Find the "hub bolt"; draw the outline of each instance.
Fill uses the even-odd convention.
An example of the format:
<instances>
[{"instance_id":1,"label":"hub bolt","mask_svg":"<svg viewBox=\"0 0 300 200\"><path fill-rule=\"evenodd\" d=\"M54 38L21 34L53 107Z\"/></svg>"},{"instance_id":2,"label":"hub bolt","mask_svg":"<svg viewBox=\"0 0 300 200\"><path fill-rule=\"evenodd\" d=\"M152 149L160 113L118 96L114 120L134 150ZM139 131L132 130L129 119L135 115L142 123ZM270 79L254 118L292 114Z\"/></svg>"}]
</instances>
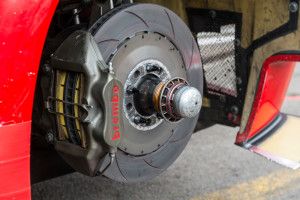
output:
<instances>
[{"instance_id":1,"label":"hub bolt","mask_svg":"<svg viewBox=\"0 0 300 200\"><path fill-rule=\"evenodd\" d=\"M130 95L131 94L135 94L139 93L139 91L136 87L132 86L129 86L126 91L128 91L126 92Z\"/></svg>"},{"instance_id":2,"label":"hub bolt","mask_svg":"<svg viewBox=\"0 0 300 200\"><path fill-rule=\"evenodd\" d=\"M157 66L153 65L147 65L146 68L147 71L150 72L158 71L159 73L161 70L161 68Z\"/></svg>"},{"instance_id":3,"label":"hub bolt","mask_svg":"<svg viewBox=\"0 0 300 200\"><path fill-rule=\"evenodd\" d=\"M134 117L134 122L137 124L145 124L149 125L151 122L151 120L150 119L142 118L141 116L137 115Z\"/></svg>"}]
</instances>

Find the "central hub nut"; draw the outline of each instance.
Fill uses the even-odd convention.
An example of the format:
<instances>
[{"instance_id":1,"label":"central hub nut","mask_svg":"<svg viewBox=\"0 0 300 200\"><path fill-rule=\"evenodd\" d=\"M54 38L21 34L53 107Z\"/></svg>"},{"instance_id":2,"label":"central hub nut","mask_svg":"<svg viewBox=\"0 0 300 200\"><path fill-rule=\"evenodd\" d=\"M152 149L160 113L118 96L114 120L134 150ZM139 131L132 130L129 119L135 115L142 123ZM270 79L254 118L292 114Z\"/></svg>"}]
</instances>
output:
<instances>
[{"instance_id":1,"label":"central hub nut","mask_svg":"<svg viewBox=\"0 0 300 200\"><path fill-rule=\"evenodd\" d=\"M196 88L189 86L188 82L181 78L174 78L166 82L162 82L157 86L153 96L154 107L158 114L163 117L166 121L171 122L177 122L184 118L191 118L195 117L199 114L202 104L202 97L200 93Z\"/></svg>"},{"instance_id":2,"label":"central hub nut","mask_svg":"<svg viewBox=\"0 0 300 200\"><path fill-rule=\"evenodd\" d=\"M174 97L175 113L179 115L180 117L185 118L191 118L195 117L199 114L202 104L202 98L200 93L196 88L188 86L183 86L185 87L181 87L175 94Z\"/></svg>"}]
</instances>

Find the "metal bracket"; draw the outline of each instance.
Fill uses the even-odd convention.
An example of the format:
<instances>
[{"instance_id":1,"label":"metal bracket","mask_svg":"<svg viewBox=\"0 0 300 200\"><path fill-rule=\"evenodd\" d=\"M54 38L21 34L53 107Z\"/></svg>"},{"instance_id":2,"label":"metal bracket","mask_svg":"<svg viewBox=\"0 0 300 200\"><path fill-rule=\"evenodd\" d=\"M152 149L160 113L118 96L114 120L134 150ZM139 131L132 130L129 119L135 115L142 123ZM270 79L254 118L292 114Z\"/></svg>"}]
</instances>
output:
<instances>
[{"instance_id":1,"label":"metal bracket","mask_svg":"<svg viewBox=\"0 0 300 200\"><path fill-rule=\"evenodd\" d=\"M70 115L65 114L60 112L54 111L51 109L54 107L50 105L53 105L53 101L61 102L62 103L80 107L87 111L92 108L92 106L85 104L81 104L69 102L49 96L48 98L47 96L47 101L45 103L45 107L48 111L49 113L53 114L60 115L74 119L79 120L81 122L86 123L90 123L87 121L85 121L78 117L77 117Z\"/></svg>"}]
</instances>

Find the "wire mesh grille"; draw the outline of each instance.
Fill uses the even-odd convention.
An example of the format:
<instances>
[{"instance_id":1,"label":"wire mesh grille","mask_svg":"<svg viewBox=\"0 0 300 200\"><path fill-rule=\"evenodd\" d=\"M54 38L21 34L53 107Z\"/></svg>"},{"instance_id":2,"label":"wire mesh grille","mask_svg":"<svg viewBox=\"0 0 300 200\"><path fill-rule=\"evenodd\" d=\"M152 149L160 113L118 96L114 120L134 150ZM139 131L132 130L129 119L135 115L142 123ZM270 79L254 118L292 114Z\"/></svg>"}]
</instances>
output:
<instances>
[{"instance_id":1,"label":"wire mesh grille","mask_svg":"<svg viewBox=\"0 0 300 200\"><path fill-rule=\"evenodd\" d=\"M204 74L206 81L208 92L212 94L218 94L218 92L236 97L237 96L236 81L236 76L235 53L235 24L231 24L229 25L221 26L220 33L214 32L201 32L197 34L197 41L199 46L203 64Z\"/></svg>"}]
</instances>

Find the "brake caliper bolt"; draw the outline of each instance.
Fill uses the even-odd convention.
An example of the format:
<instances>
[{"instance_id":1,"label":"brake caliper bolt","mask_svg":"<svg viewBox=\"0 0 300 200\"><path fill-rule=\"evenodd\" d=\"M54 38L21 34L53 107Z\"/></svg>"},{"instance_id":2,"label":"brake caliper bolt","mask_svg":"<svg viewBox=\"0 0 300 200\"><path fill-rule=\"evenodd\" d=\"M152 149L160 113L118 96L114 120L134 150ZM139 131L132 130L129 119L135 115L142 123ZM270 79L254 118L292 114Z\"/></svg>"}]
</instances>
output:
<instances>
[{"instance_id":1,"label":"brake caliper bolt","mask_svg":"<svg viewBox=\"0 0 300 200\"><path fill-rule=\"evenodd\" d=\"M50 74L51 72L51 68L49 64L44 64L42 68L43 72L46 74Z\"/></svg>"},{"instance_id":2,"label":"brake caliper bolt","mask_svg":"<svg viewBox=\"0 0 300 200\"><path fill-rule=\"evenodd\" d=\"M46 141L49 143L53 143L54 141L54 136L52 132L50 130L45 136Z\"/></svg>"}]
</instances>

